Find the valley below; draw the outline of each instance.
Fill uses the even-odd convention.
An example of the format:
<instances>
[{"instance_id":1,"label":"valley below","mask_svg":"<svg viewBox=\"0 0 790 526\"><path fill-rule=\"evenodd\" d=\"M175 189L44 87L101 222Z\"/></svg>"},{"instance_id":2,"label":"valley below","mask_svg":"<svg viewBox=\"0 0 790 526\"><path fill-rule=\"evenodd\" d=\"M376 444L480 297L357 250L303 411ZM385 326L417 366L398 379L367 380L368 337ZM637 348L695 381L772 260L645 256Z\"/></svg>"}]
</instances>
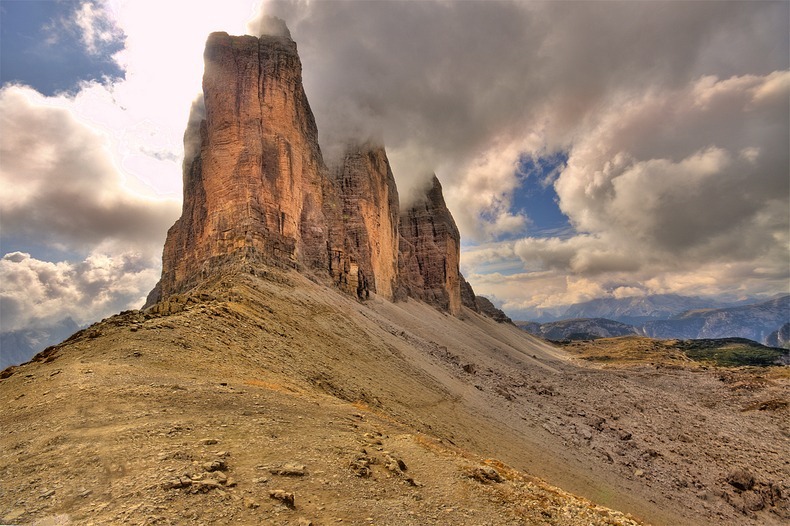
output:
<instances>
[{"instance_id":1,"label":"valley below","mask_svg":"<svg viewBox=\"0 0 790 526\"><path fill-rule=\"evenodd\" d=\"M21 366L5 369L0 380L1 419L0 454L0 521L9 524L376 524L385 525L626 524L784 524L790 517L790 466L788 462L788 368L719 368L658 352L645 360L593 360L580 349L561 348L465 308L455 317L413 299L392 303L374 296L364 303L298 273L258 266L228 271L183 294L171 296L144 311L128 311L91 326Z\"/></svg>"}]
</instances>

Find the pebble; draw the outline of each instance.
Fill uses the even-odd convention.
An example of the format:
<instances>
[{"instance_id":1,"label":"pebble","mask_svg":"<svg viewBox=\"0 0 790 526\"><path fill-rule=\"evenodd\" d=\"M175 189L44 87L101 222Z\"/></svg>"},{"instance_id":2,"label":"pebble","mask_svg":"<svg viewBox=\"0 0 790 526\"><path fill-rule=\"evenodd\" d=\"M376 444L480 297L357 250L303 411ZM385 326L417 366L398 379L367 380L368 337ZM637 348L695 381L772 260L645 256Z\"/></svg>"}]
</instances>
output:
<instances>
[{"instance_id":1,"label":"pebble","mask_svg":"<svg viewBox=\"0 0 790 526\"><path fill-rule=\"evenodd\" d=\"M293 493L280 489L272 490L269 493L270 498L277 500L281 502L290 508L295 508L295 498Z\"/></svg>"},{"instance_id":2,"label":"pebble","mask_svg":"<svg viewBox=\"0 0 790 526\"><path fill-rule=\"evenodd\" d=\"M279 467L269 468L269 472L274 475L294 477L300 477L306 475L306 467L303 465L292 463L286 463Z\"/></svg>"}]
</instances>

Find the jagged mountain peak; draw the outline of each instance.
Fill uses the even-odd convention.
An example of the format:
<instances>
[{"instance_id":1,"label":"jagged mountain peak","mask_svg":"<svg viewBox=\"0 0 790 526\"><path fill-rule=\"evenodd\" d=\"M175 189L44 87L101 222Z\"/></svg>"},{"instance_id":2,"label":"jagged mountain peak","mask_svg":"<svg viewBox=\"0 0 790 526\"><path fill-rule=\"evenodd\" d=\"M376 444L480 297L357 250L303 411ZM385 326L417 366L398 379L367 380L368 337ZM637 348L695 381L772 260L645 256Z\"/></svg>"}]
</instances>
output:
<instances>
[{"instance_id":1,"label":"jagged mountain peak","mask_svg":"<svg viewBox=\"0 0 790 526\"><path fill-rule=\"evenodd\" d=\"M461 310L459 270L460 234L443 198L441 185L435 175L422 200L408 209L401 210L395 181L384 147L368 140L349 145L341 163L330 170L325 163L318 142L318 131L302 84L301 65L296 48L283 21L263 18L261 38L212 33L206 42L202 105L195 105L185 134L184 201L182 216L168 233L163 254L163 277L146 302L149 307L173 294L183 293L237 260L283 268L293 268L335 285L342 291L366 300L373 292L390 301L411 296L459 316Z\"/></svg>"}]
</instances>

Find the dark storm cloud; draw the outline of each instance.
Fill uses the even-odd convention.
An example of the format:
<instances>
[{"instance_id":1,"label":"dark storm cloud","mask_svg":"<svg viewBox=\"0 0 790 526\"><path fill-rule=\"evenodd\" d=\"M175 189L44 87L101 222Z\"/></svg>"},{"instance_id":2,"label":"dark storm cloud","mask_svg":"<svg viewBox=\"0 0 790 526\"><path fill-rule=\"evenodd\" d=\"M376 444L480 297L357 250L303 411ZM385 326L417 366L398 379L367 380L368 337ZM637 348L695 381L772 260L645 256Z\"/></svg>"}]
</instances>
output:
<instances>
[{"instance_id":1,"label":"dark storm cloud","mask_svg":"<svg viewBox=\"0 0 790 526\"><path fill-rule=\"evenodd\" d=\"M676 290L688 293L768 293L787 280L788 206L788 90L790 3L780 2L264 2L263 12L286 19L303 59L306 88L321 131L322 148L331 152L350 139L383 136L401 189L417 184L426 173L437 171L464 237L482 240L515 233L527 236L501 250L468 248L465 257L471 264L504 265L503 252L521 260L526 272L504 280L509 290L489 290L515 303L529 301L529 294L554 302L615 293L613 287L620 291ZM518 159L550 155L558 151L568 155L568 165L554 182L561 208L579 234L556 239L529 237L529 220L512 209ZM546 286L546 292L530 291L531 285Z\"/></svg>"}]
</instances>

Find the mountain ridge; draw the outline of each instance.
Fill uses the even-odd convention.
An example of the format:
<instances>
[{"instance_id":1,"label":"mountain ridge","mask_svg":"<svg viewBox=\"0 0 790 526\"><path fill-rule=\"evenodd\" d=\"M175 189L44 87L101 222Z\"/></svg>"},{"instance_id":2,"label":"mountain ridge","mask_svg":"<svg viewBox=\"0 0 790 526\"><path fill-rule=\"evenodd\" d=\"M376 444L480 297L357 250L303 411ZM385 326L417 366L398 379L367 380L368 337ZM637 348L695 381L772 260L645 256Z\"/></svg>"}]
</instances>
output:
<instances>
[{"instance_id":1,"label":"mountain ridge","mask_svg":"<svg viewBox=\"0 0 790 526\"><path fill-rule=\"evenodd\" d=\"M790 317L790 295L785 295L762 302L731 307L698 309L684 311L665 319L655 319L645 322L632 324L620 321L631 317L617 319L601 318L571 318L542 323L517 320L516 324L531 333L554 340L620 336L633 333L655 338L664 339L746 338L762 344L772 345L769 341L772 337L779 344L778 333Z\"/></svg>"},{"instance_id":2,"label":"mountain ridge","mask_svg":"<svg viewBox=\"0 0 790 526\"><path fill-rule=\"evenodd\" d=\"M97 323L0 375L0 520L6 522L72 524L179 524L184 523L285 524L370 523L395 526L508 524L611 525L783 524L790 516L790 489L785 456L788 378L777 371L755 373L639 362L628 369L586 362L517 328L474 292L458 270L459 233L434 176L424 198L394 215L396 193L383 149L368 144L348 151L343 171L331 172L324 166L302 82L296 46L282 24L272 23L279 36L255 38L213 33L207 40L203 119L198 103L185 135L184 209L164 244L162 278L142 310L126 311Z\"/></svg>"}]
</instances>

